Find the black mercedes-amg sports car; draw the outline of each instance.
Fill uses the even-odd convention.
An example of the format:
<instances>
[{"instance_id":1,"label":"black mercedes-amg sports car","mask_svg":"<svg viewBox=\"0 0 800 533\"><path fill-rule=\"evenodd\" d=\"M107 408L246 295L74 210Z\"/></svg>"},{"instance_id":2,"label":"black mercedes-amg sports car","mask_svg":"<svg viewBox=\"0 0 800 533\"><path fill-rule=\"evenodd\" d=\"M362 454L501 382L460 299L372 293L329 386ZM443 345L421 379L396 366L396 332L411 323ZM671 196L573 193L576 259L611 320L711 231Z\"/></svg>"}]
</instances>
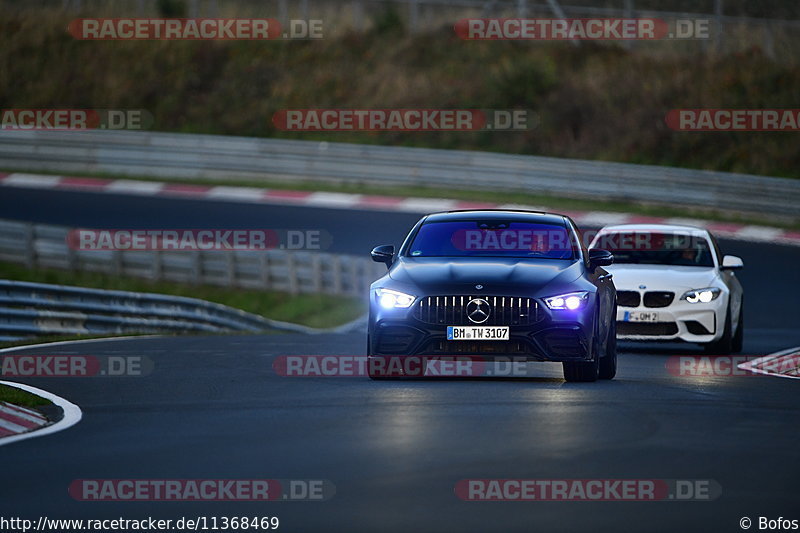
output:
<instances>
[{"instance_id":1,"label":"black mercedes-amg sports car","mask_svg":"<svg viewBox=\"0 0 800 533\"><path fill-rule=\"evenodd\" d=\"M474 210L437 213L424 216L410 231L397 253L391 245L374 247L371 258L388 265L388 273L371 285L368 333L368 369L371 378L423 376L429 360L454 356L467 356L488 361L504 359L562 362L566 381L591 381L614 378L616 371L616 291L610 274L601 267L613 264L613 254L601 249L587 250L572 219L559 214L505 210ZM401 364L399 373L386 373L386 360L404 361L412 359L420 362L416 368Z\"/></svg>"}]
</instances>

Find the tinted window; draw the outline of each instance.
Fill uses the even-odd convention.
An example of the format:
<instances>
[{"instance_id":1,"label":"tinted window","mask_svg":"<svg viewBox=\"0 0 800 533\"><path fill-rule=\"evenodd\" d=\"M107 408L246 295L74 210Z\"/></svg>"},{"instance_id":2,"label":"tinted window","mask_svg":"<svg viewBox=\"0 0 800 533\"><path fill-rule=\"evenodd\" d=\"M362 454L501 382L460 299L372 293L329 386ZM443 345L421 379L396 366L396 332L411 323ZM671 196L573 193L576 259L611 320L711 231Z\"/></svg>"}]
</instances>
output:
<instances>
[{"instance_id":1,"label":"tinted window","mask_svg":"<svg viewBox=\"0 0 800 533\"><path fill-rule=\"evenodd\" d=\"M692 266L713 267L713 250L705 236L689 233L621 232L601 234L592 247L610 250L614 255L614 264L652 264L682 266Z\"/></svg>"},{"instance_id":2,"label":"tinted window","mask_svg":"<svg viewBox=\"0 0 800 533\"><path fill-rule=\"evenodd\" d=\"M571 259L575 257L572 240L566 227L550 224L533 223L525 221L470 220L464 221L430 222L422 225L405 254L412 257L463 256L490 257L530 257L554 259Z\"/></svg>"}]
</instances>

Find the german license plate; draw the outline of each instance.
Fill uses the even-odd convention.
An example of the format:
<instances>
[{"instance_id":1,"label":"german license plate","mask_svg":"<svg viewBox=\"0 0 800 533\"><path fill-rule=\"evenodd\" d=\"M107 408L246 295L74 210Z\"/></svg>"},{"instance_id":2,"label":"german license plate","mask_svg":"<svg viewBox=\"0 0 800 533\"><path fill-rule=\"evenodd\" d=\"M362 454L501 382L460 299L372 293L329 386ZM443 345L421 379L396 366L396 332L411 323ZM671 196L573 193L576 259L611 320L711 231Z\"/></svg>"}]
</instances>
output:
<instances>
[{"instance_id":1,"label":"german license plate","mask_svg":"<svg viewBox=\"0 0 800 533\"><path fill-rule=\"evenodd\" d=\"M447 326L447 340L472 340L470 341L481 340L489 341L496 340L509 340L509 326Z\"/></svg>"},{"instance_id":2,"label":"german license plate","mask_svg":"<svg viewBox=\"0 0 800 533\"><path fill-rule=\"evenodd\" d=\"M658 312L648 312L626 311L624 315L624 321L629 322L658 322Z\"/></svg>"}]
</instances>

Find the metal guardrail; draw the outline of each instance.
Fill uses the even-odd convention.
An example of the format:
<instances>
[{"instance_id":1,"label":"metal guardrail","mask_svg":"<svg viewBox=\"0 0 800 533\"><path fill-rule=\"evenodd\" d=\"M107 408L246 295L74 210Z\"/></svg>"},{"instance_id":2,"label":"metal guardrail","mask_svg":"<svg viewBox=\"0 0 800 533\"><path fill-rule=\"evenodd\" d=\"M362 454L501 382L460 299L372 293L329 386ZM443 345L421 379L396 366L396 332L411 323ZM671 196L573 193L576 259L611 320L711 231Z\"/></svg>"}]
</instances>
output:
<instances>
[{"instance_id":1,"label":"metal guardrail","mask_svg":"<svg viewBox=\"0 0 800 533\"><path fill-rule=\"evenodd\" d=\"M155 280L301 293L323 293L335 295L362 296L371 282L385 272L385 267L365 258L311 252L275 250L259 252L219 251L205 252L123 251L84 251L71 249L66 242L70 228L64 227L0 220L0 260L39 267L110 274ZM192 298L0 280L0 340L45 334L112 333L174 331L257 331L271 329L310 333L312 328L271 320L222 305Z\"/></svg>"},{"instance_id":2,"label":"metal guardrail","mask_svg":"<svg viewBox=\"0 0 800 533\"><path fill-rule=\"evenodd\" d=\"M27 282L0 280L0 339L11 339L50 334L107 334L177 332L259 331L271 329L293 329L292 325L271 321L259 316L226 306L192 298L155 294L105 290Z\"/></svg>"},{"instance_id":3,"label":"metal guardrail","mask_svg":"<svg viewBox=\"0 0 800 533\"><path fill-rule=\"evenodd\" d=\"M361 296L372 281L385 272L385 266L372 262L369 258L302 251L271 250L261 251L115 251L76 250L67 245L68 227L0 220L0 260L21 263L29 266L101 273L142 278L155 281L166 281L240 288L265 289L291 293L320 293L338 295Z\"/></svg>"},{"instance_id":4,"label":"metal guardrail","mask_svg":"<svg viewBox=\"0 0 800 533\"><path fill-rule=\"evenodd\" d=\"M77 173L88 172L181 179L315 181L356 184L414 186L535 193L594 199L633 201L712 208L793 217L800 215L800 180L678 168L470 151L446 150L207 135L121 131L58 132L54 131L0 131L0 168Z\"/></svg>"}]
</instances>

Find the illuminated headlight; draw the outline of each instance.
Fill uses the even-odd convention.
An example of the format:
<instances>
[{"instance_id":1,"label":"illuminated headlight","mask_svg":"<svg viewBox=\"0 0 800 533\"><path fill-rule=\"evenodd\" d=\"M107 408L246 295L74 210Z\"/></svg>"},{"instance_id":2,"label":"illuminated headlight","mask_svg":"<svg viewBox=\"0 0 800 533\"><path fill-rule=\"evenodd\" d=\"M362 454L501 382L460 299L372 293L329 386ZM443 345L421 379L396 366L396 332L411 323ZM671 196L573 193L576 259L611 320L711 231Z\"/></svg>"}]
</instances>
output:
<instances>
[{"instance_id":1,"label":"illuminated headlight","mask_svg":"<svg viewBox=\"0 0 800 533\"><path fill-rule=\"evenodd\" d=\"M376 298L379 304L385 309L400 308L407 308L411 306L415 299L415 296L388 289L376 289Z\"/></svg>"},{"instance_id":2,"label":"illuminated headlight","mask_svg":"<svg viewBox=\"0 0 800 533\"><path fill-rule=\"evenodd\" d=\"M688 291L681 296L681 299L685 300L690 303L707 303L712 301L718 297L721 293L720 288L713 287L709 288L697 289Z\"/></svg>"},{"instance_id":3,"label":"illuminated headlight","mask_svg":"<svg viewBox=\"0 0 800 533\"><path fill-rule=\"evenodd\" d=\"M543 299L550 310L575 310L584 308L587 305L589 293L586 291L577 292L564 294Z\"/></svg>"}]
</instances>

